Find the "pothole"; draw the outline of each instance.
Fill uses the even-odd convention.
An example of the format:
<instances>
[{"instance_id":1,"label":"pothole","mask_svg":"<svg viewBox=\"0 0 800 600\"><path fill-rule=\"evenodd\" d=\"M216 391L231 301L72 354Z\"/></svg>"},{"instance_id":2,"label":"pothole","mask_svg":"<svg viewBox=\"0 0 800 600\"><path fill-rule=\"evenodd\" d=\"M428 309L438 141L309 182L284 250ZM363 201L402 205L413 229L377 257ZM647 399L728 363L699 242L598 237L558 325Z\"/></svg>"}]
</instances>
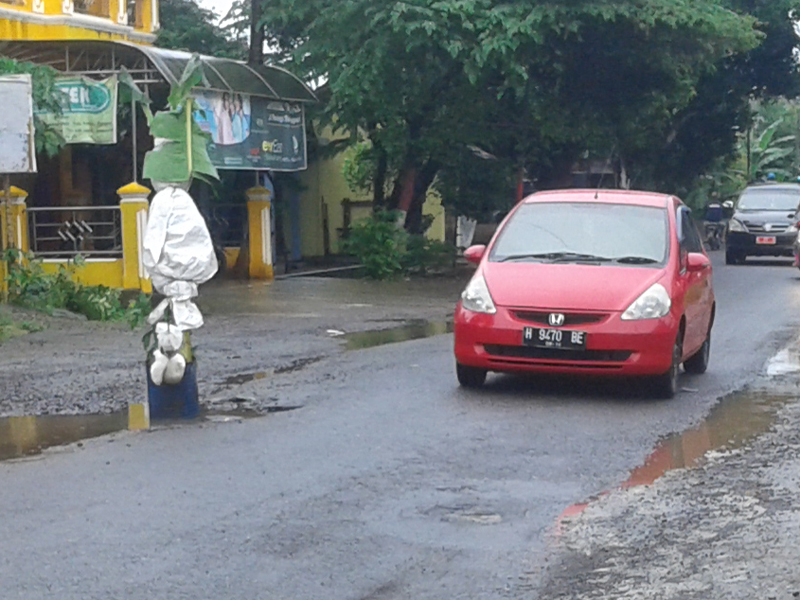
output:
<instances>
[{"instance_id":1,"label":"pothole","mask_svg":"<svg viewBox=\"0 0 800 600\"><path fill-rule=\"evenodd\" d=\"M65 445L127 429L128 425L128 412L118 412L109 414L28 416L0 418L0 460L4 460L39 454L48 447Z\"/></svg>"},{"instance_id":2,"label":"pothole","mask_svg":"<svg viewBox=\"0 0 800 600\"><path fill-rule=\"evenodd\" d=\"M684 468L694 468L702 464L704 459L714 452L740 449L759 436L767 433L775 422L779 409L796 399L791 395L774 394L763 391L744 390L733 394L721 400L702 423L683 432L669 435L658 444L642 465L633 469L626 480L618 488L624 489L653 483L669 471ZM564 520L579 515L596 499L608 493L604 492L592 498L572 505L565 510L557 521L557 529Z\"/></svg>"},{"instance_id":3,"label":"pothole","mask_svg":"<svg viewBox=\"0 0 800 600\"><path fill-rule=\"evenodd\" d=\"M107 414L27 416L0 418L0 461L37 455L49 448L67 445L129 429L134 430L143 429L137 416L141 405L132 405L129 410ZM203 408L199 419L189 420L158 420L151 423L152 428L187 425L205 422L231 422L299 409L302 405L273 405L254 409L232 402L229 410L219 407Z\"/></svg>"}]
</instances>

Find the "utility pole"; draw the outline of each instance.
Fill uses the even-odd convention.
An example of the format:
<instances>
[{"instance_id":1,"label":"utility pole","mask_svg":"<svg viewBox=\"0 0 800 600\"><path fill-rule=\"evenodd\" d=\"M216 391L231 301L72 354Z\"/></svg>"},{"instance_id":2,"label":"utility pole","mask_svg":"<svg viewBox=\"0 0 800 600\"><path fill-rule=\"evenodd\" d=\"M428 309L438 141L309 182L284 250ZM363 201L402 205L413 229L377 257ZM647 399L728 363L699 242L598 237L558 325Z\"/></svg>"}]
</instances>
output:
<instances>
[{"instance_id":1,"label":"utility pole","mask_svg":"<svg viewBox=\"0 0 800 600\"><path fill-rule=\"evenodd\" d=\"M251 7L250 26L250 44L248 58L248 64L253 65L263 65L263 48L265 39L263 18L264 12L263 0L250 0Z\"/></svg>"}]
</instances>

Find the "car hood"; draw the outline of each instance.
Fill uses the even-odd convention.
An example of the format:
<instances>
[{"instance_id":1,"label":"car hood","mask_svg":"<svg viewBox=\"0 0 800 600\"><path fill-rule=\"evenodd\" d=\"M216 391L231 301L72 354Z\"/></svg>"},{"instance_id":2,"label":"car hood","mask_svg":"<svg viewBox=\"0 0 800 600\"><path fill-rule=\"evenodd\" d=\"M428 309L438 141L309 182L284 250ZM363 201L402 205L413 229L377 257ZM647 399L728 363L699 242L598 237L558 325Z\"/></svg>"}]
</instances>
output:
<instances>
[{"instance_id":1,"label":"car hood","mask_svg":"<svg viewBox=\"0 0 800 600\"><path fill-rule=\"evenodd\" d=\"M505 307L584 311L623 311L650 286L664 277L664 268L650 268L604 265L529 263L486 263L482 271L491 295L496 305Z\"/></svg>"},{"instance_id":2,"label":"car hood","mask_svg":"<svg viewBox=\"0 0 800 600\"><path fill-rule=\"evenodd\" d=\"M737 211L732 217L748 225L762 225L766 223L788 225L792 224L791 211L785 210L776 211L774 210L765 211L755 210L751 211Z\"/></svg>"}]
</instances>

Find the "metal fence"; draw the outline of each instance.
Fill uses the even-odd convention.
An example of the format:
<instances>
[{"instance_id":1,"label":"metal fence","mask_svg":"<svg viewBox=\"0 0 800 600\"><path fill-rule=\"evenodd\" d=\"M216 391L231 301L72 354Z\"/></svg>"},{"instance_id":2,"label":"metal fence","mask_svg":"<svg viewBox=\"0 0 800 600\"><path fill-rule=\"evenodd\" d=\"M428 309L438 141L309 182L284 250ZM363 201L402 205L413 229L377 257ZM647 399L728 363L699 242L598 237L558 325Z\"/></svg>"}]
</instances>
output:
<instances>
[{"instance_id":1,"label":"metal fence","mask_svg":"<svg viewBox=\"0 0 800 600\"><path fill-rule=\"evenodd\" d=\"M118 206L91 206L89 207L31 207L27 209L28 215L30 248L35 255L46 258L72 258L79 254L85 258L122 258L121 212Z\"/></svg>"},{"instance_id":2,"label":"metal fence","mask_svg":"<svg viewBox=\"0 0 800 600\"><path fill-rule=\"evenodd\" d=\"M220 247L227 248L235 248L240 247L245 231L248 226L247 204L213 204L202 212L215 244Z\"/></svg>"}]
</instances>

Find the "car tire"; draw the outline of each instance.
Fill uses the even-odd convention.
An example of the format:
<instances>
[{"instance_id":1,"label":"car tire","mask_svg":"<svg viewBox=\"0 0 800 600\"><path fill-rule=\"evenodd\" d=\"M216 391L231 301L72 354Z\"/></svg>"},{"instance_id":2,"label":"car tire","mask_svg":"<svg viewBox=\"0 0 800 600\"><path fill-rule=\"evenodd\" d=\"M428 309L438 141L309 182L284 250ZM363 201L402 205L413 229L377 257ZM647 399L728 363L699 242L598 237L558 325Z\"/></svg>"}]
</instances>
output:
<instances>
[{"instance_id":1,"label":"car tire","mask_svg":"<svg viewBox=\"0 0 800 600\"><path fill-rule=\"evenodd\" d=\"M739 252L727 250L725 256L727 266L728 265L735 265L744 264L747 256Z\"/></svg>"},{"instance_id":2,"label":"car tire","mask_svg":"<svg viewBox=\"0 0 800 600\"><path fill-rule=\"evenodd\" d=\"M456 371L458 382L462 387L471 388L480 388L485 382L488 370L475 367L466 366L456 362Z\"/></svg>"},{"instance_id":3,"label":"car tire","mask_svg":"<svg viewBox=\"0 0 800 600\"><path fill-rule=\"evenodd\" d=\"M710 355L711 334L709 333L700 349L683 363L684 369L687 373L697 375L705 373L708 367Z\"/></svg>"},{"instance_id":4,"label":"car tire","mask_svg":"<svg viewBox=\"0 0 800 600\"><path fill-rule=\"evenodd\" d=\"M672 363L668 371L661 375L657 376L652 379L652 390L654 395L660 399L672 399L678 393L678 383L680 367L680 362L682 355L682 336L679 334L676 339L673 349L672 356Z\"/></svg>"}]
</instances>

